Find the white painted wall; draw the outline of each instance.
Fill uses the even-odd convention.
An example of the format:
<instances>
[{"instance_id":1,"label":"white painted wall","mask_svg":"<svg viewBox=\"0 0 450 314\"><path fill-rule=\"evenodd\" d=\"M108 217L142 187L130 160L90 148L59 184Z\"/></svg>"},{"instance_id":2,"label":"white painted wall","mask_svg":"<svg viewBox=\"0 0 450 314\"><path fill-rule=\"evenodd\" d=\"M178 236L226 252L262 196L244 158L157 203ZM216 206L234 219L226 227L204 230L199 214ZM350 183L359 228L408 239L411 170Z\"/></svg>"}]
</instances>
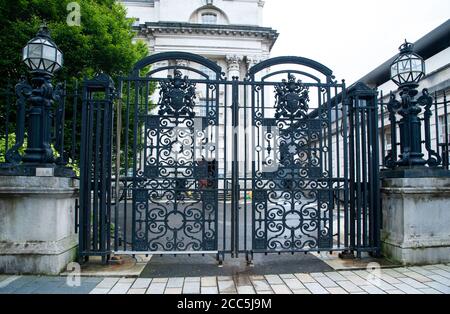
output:
<instances>
[{"instance_id":1,"label":"white painted wall","mask_svg":"<svg viewBox=\"0 0 450 314\"><path fill-rule=\"evenodd\" d=\"M263 26L262 13L264 5L264 1L260 0L213 0L213 6L206 6L206 0L142 0L140 1L119 1L124 4L128 11L128 16L138 18L140 23L151 22L183 22L200 23L199 14L204 11L214 11L221 13L219 17L219 24L249 25L256 26Z\"/></svg>"}]
</instances>

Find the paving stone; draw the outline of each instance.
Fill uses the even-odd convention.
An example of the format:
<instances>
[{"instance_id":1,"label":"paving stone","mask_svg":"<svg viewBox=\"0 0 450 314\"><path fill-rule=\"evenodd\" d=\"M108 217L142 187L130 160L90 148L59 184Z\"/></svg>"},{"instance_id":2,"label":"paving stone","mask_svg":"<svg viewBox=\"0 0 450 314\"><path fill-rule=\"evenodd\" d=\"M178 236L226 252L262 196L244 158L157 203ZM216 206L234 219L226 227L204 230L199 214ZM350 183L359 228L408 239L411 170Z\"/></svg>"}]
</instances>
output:
<instances>
[{"instance_id":1,"label":"paving stone","mask_svg":"<svg viewBox=\"0 0 450 314\"><path fill-rule=\"evenodd\" d=\"M410 286L407 284L404 283L400 284L394 284L395 287L400 290L406 293L407 294L424 294L421 291Z\"/></svg>"},{"instance_id":2,"label":"paving stone","mask_svg":"<svg viewBox=\"0 0 450 314\"><path fill-rule=\"evenodd\" d=\"M252 280L253 285L256 291L270 291L271 289L271 288L268 282L264 279L262 280Z\"/></svg>"},{"instance_id":3,"label":"paving stone","mask_svg":"<svg viewBox=\"0 0 450 314\"><path fill-rule=\"evenodd\" d=\"M294 274L281 274L278 276L282 279L294 279L296 278Z\"/></svg>"},{"instance_id":4,"label":"paving stone","mask_svg":"<svg viewBox=\"0 0 450 314\"><path fill-rule=\"evenodd\" d=\"M397 295L402 295L406 293L400 290L396 289L395 290L391 290L385 291L388 293L386 294Z\"/></svg>"},{"instance_id":5,"label":"paving stone","mask_svg":"<svg viewBox=\"0 0 450 314\"><path fill-rule=\"evenodd\" d=\"M427 270L422 267L414 266L416 267L412 267L409 269L413 272L420 274L424 276L432 275L433 273L432 271L428 270Z\"/></svg>"},{"instance_id":6,"label":"paving stone","mask_svg":"<svg viewBox=\"0 0 450 314\"><path fill-rule=\"evenodd\" d=\"M236 287L234 281L232 280L228 280L230 281L219 281L218 283L219 293L222 294L226 294L237 293Z\"/></svg>"},{"instance_id":7,"label":"paving stone","mask_svg":"<svg viewBox=\"0 0 450 314\"><path fill-rule=\"evenodd\" d=\"M96 289L94 289L89 293L92 294L97 294L104 295L109 293L110 289L94 288Z\"/></svg>"},{"instance_id":8,"label":"paving stone","mask_svg":"<svg viewBox=\"0 0 450 314\"><path fill-rule=\"evenodd\" d=\"M325 275L329 278L334 281L346 281L347 279L343 276L340 274L336 272L332 272L328 273L325 273Z\"/></svg>"},{"instance_id":9,"label":"paving stone","mask_svg":"<svg viewBox=\"0 0 450 314\"><path fill-rule=\"evenodd\" d=\"M447 286L438 282L428 282L430 283L426 283L426 285L442 293L446 294L450 294L450 287Z\"/></svg>"},{"instance_id":10,"label":"paving stone","mask_svg":"<svg viewBox=\"0 0 450 314\"><path fill-rule=\"evenodd\" d=\"M270 290L271 291L257 291L256 293L259 295L270 295L274 294L274 292Z\"/></svg>"},{"instance_id":11,"label":"paving stone","mask_svg":"<svg viewBox=\"0 0 450 314\"><path fill-rule=\"evenodd\" d=\"M118 283L123 284L134 283L136 279L132 278L121 278Z\"/></svg>"},{"instance_id":12,"label":"paving stone","mask_svg":"<svg viewBox=\"0 0 450 314\"><path fill-rule=\"evenodd\" d=\"M233 277L231 276L220 276L216 279L219 281L232 281L233 279Z\"/></svg>"},{"instance_id":13,"label":"paving stone","mask_svg":"<svg viewBox=\"0 0 450 314\"><path fill-rule=\"evenodd\" d=\"M305 289L305 287L298 279L294 278L295 279L284 279L285 284L292 290L296 290Z\"/></svg>"},{"instance_id":14,"label":"paving stone","mask_svg":"<svg viewBox=\"0 0 450 314\"><path fill-rule=\"evenodd\" d=\"M329 294L338 295L347 294L349 293L342 288L336 287L338 288L327 288L327 290L331 293Z\"/></svg>"},{"instance_id":15,"label":"paving stone","mask_svg":"<svg viewBox=\"0 0 450 314\"><path fill-rule=\"evenodd\" d=\"M354 276L354 273L348 270L344 271L338 271L338 273L346 278L349 276Z\"/></svg>"},{"instance_id":16,"label":"paving stone","mask_svg":"<svg viewBox=\"0 0 450 314\"><path fill-rule=\"evenodd\" d=\"M183 289L183 293L186 294L200 294L200 281L196 282L189 281L185 281Z\"/></svg>"},{"instance_id":17,"label":"paving stone","mask_svg":"<svg viewBox=\"0 0 450 314\"><path fill-rule=\"evenodd\" d=\"M184 278L170 278L167 283L167 288L182 288L184 283Z\"/></svg>"},{"instance_id":18,"label":"paving stone","mask_svg":"<svg viewBox=\"0 0 450 314\"><path fill-rule=\"evenodd\" d=\"M146 294L163 294L165 290L166 284L167 283L162 283L154 282L154 279L147 290Z\"/></svg>"},{"instance_id":19,"label":"paving stone","mask_svg":"<svg viewBox=\"0 0 450 314\"><path fill-rule=\"evenodd\" d=\"M312 292L312 294L329 294L329 292L323 287L320 284L316 283L305 283L306 288Z\"/></svg>"},{"instance_id":20,"label":"paving stone","mask_svg":"<svg viewBox=\"0 0 450 314\"><path fill-rule=\"evenodd\" d=\"M249 277L251 281L256 280L265 280L265 277L262 275L252 275L254 276L249 276Z\"/></svg>"},{"instance_id":21,"label":"paving stone","mask_svg":"<svg viewBox=\"0 0 450 314\"><path fill-rule=\"evenodd\" d=\"M270 285L274 285L283 284L283 280L277 275L266 275L265 277L267 281Z\"/></svg>"},{"instance_id":22,"label":"paving stone","mask_svg":"<svg viewBox=\"0 0 450 314\"><path fill-rule=\"evenodd\" d=\"M152 278L152 283L162 283L166 284L167 283L169 279L167 278L154 278L153 280Z\"/></svg>"},{"instance_id":23,"label":"paving stone","mask_svg":"<svg viewBox=\"0 0 450 314\"><path fill-rule=\"evenodd\" d=\"M383 270L382 273L384 273L394 278L402 278L406 277L405 275L393 269L385 269L387 270Z\"/></svg>"},{"instance_id":24,"label":"paving stone","mask_svg":"<svg viewBox=\"0 0 450 314\"><path fill-rule=\"evenodd\" d=\"M435 270L439 268L434 265L426 265L421 267L423 268L421 269L430 270Z\"/></svg>"},{"instance_id":25,"label":"paving stone","mask_svg":"<svg viewBox=\"0 0 450 314\"><path fill-rule=\"evenodd\" d=\"M201 287L217 287L217 278L215 277L202 277L201 280Z\"/></svg>"},{"instance_id":26,"label":"paving stone","mask_svg":"<svg viewBox=\"0 0 450 314\"><path fill-rule=\"evenodd\" d=\"M316 280L308 274L295 274L296 277L303 283L316 283Z\"/></svg>"},{"instance_id":27,"label":"paving stone","mask_svg":"<svg viewBox=\"0 0 450 314\"><path fill-rule=\"evenodd\" d=\"M315 273L310 273L311 277L315 278L320 277L325 277L325 274L321 272L313 272Z\"/></svg>"},{"instance_id":28,"label":"paving stone","mask_svg":"<svg viewBox=\"0 0 450 314\"><path fill-rule=\"evenodd\" d=\"M368 285L366 286L361 286L362 289L370 294L386 294L386 292L372 285Z\"/></svg>"},{"instance_id":29,"label":"paving stone","mask_svg":"<svg viewBox=\"0 0 450 314\"><path fill-rule=\"evenodd\" d=\"M305 289L300 289L298 290L294 290L293 293L296 294L305 295L309 295L312 293L309 290Z\"/></svg>"},{"instance_id":30,"label":"paving stone","mask_svg":"<svg viewBox=\"0 0 450 314\"><path fill-rule=\"evenodd\" d=\"M0 275L0 285L1 283L1 282L10 277L11 276L4 275Z\"/></svg>"},{"instance_id":31,"label":"paving stone","mask_svg":"<svg viewBox=\"0 0 450 314\"><path fill-rule=\"evenodd\" d=\"M438 270L433 270L432 272L448 279L450 279L450 272L442 269L436 269Z\"/></svg>"},{"instance_id":32,"label":"paving stone","mask_svg":"<svg viewBox=\"0 0 450 314\"><path fill-rule=\"evenodd\" d=\"M253 287L251 286L237 286L237 290L238 294L256 294L256 293Z\"/></svg>"},{"instance_id":33,"label":"paving stone","mask_svg":"<svg viewBox=\"0 0 450 314\"><path fill-rule=\"evenodd\" d=\"M104 289L111 289L119 280L119 278L104 278L97 286L97 288Z\"/></svg>"},{"instance_id":34,"label":"paving stone","mask_svg":"<svg viewBox=\"0 0 450 314\"><path fill-rule=\"evenodd\" d=\"M200 282L201 280L201 278L199 277L186 277L185 280L185 282Z\"/></svg>"},{"instance_id":35,"label":"paving stone","mask_svg":"<svg viewBox=\"0 0 450 314\"><path fill-rule=\"evenodd\" d=\"M424 289L428 287L424 284L412 278L399 278L399 280L414 288L419 289Z\"/></svg>"},{"instance_id":36,"label":"paving stone","mask_svg":"<svg viewBox=\"0 0 450 314\"><path fill-rule=\"evenodd\" d=\"M202 285L201 290L201 294L209 295L213 295L218 294L218 290L217 287L203 287Z\"/></svg>"},{"instance_id":37,"label":"paving stone","mask_svg":"<svg viewBox=\"0 0 450 314\"><path fill-rule=\"evenodd\" d=\"M8 286L15 281L16 281L22 278L21 276L7 276L9 277L5 279L1 282L0 283L0 289L6 288Z\"/></svg>"},{"instance_id":38,"label":"paving stone","mask_svg":"<svg viewBox=\"0 0 450 314\"><path fill-rule=\"evenodd\" d=\"M132 286L132 289L147 289L151 283L152 279L148 279L140 278L136 280Z\"/></svg>"},{"instance_id":39,"label":"paving stone","mask_svg":"<svg viewBox=\"0 0 450 314\"><path fill-rule=\"evenodd\" d=\"M109 294L126 294L131 287L132 285L131 281L130 283L120 283L120 280L119 283L118 283L110 290Z\"/></svg>"},{"instance_id":40,"label":"paving stone","mask_svg":"<svg viewBox=\"0 0 450 314\"><path fill-rule=\"evenodd\" d=\"M389 284L398 284L403 283L400 280L389 275L384 273L381 274L381 279Z\"/></svg>"},{"instance_id":41,"label":"paving stone","mask_svg":"<svg viewBox=\"0 0 450 314\"><path fill-rule=\"evenodd\" d=\"M439 265L435 265L436 268L441 269L445 271L446 271L450 272L450 265L441 264Z\"/></svg>"},{"instance_id":42,"label":"paving stone","mask_svg":"<svg viewBox=\"0 0 450 314\"><path fill-rule=\"evenodd\" d=\"M381 279L374 284L373 285L379 288L384 291L392 290L396 290L396 288L390 284ZM397 282L400 283L402 282Z\"/></svg>"},{"instance_id":43,"label":"paving stone","mask_svg":"<svg viewBox=\"0 0 450 314\"><path fill-rule=\"evenodd\" d=\"M128 292L128 294L142 295L146 293L146 289L130 289Z\"/></svg>"},{"instance_id":44,"label":"paving stone","mask_svg":"<svg viewBox=\"0 0 450 314\"><path fill-rule=\"evenodd\" d=\"M448 279L440 275L431 275L428 277L432 279L432 280L447 286L450 286L450 279Z\"/></svg>"},{"instance_id":45,"label":"paving stone","mask_svg":"<svg viewBox=\"0 0 450 314\"><path fill-rule=\"evenodd\" d=\"M252 286L252 282L249 277L250 276L237 275L239 276L234 276L234 278L233 279L237 287L238 286Z\"/></svg>"},{"instance_id":46,"label":"paving stone","mask_svg":"<svg viewBox=\"0 0 450 314\"><path fill-rule=\"evenodd\" d=\"M418 281L419 282L424 283L432 281L433 280L428 277L414 271L409 271L411 272L406 272L405 275L408 276L408 277Z\"/></svg>"},{"instance_id":47,"label":"paving stone","mask_svg":"<svg viewBox=\"0 0 450 314\"><path fill-rule=\"evenodd\" d=\"M426 288L424 289L418 289L421 291L425 294L443 294L437 290L430 288Z\"/></svg>"},{"instance_id":48,"label":"paving stone","mask_svg":"<svg viewBox=\"0 0 450 314\"><path fill-rule=\"evenodd\" d=\"M272 285L271 283L271 287L275 294L284 294L284 295L288 294L292 294L292 292L286 285L282 284L278 284Z\"/></svg>"},{"instance_id":49,"label":"paving stone","mask_svg":"<svg viewBox=\"0 0 450 314\"><path fill-rule=\"evenodd\" d=\"M350 281L339 281L338 284L348 292L353 294L354 293L363 292L363 290L361 289L356 285Z\"/></svg>"},{"instance_id":50,"label":"paving stone","mask_svg":"<svg viewBox=\"0 0 450 314\"><path fill-rule=\"evenodd\" d=\"M318 283L325 288L328 288L339 287L337 283L331 280L330 278L326 277L317 277L315 278Z\"/></svg>"},{"instance_id":51,"label":"paving stone","mask_svg":"<svg viewBox=\"0 0 450 314\"><path fill-rule=\"evenodd\" d=\"M360 276L355 275L353 276L348 276L347 279L351 281L353 283L358 286L366 285L370 284L367 280L360 277Z\"/></svg>"},{"instance_id":52,"label":"paving stone","mask_svg":"<svg viewBox=\"0 0 450 314\"><path fill-rule=\"evenodd\" d=\"M166 288L165 292L163 293L166 294L171 295L175 295L182 294L182 290L184 289L180 288Z\"/></svg>"}]
</instances>

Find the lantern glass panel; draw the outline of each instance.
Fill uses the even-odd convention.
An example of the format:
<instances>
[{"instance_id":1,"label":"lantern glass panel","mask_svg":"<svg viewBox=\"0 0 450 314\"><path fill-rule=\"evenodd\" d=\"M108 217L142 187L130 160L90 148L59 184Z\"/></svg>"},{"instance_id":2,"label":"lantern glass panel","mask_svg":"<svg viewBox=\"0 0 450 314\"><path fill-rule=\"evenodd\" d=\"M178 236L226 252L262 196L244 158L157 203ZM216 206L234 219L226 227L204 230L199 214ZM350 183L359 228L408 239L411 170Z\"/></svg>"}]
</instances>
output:
<instances>
[{"instance_id":1,"label":"lantern glass panel","mask_svg":"<svg viewBox=\"0 0 450 314\"><path fill-rule=\"evenodd\" d=\"M42 46L38 44L30 44L29 46L28 53L28 57L31 58L41 58L42 56Z\"/></svg>"},{"instance_id":2,"label":"lantern glass panel","mask_svg":"<svg viewBox=\"0 0 450 314\"><path fill-rule=\"evenodd\" d=\"M48 60L55 61L56 57L56 49L54 47L48 46L45 45L43 49L43 58Z\"/></svg>"}]
</instances>

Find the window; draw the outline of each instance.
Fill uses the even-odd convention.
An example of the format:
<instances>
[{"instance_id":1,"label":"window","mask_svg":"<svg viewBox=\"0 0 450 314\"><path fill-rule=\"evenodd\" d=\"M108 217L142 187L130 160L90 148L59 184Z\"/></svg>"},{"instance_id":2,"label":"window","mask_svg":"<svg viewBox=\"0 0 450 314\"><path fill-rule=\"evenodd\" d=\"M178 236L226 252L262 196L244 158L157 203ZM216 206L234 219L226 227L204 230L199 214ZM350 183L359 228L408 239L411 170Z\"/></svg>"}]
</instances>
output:
<instances>
[{"instance_id":1,"label":"window","mask_svg":"<svg viewBox=\"0 0 450 314\"><path fill-rule=\"evenodd\" d=\"M445 117L446 116L442 115L439 117L440 133L440 142L442 143L446 143L446 130L447 132L447 136L450 142L450 114L448 114L447 117L447 121L445 121ZM446 125L447 122L447 127Z\"/></svg>"},{"instance_id":2,"label":"window","mask_svg":"<svg viewBox=\"0 0 450 314\"><path fill-rule=\"evenodd\" d=\"M202 16L202 23L205 24L217 24L217 19L218 21L217 14L213 13L204 13L200 16Z\"/></svg>"},{"instance_id":3,"label":"window","mask_svg":"<svg viewBox=\"0 0 450 314\"><path fill-rule=\"evenodd\" d=\"M200 70L202 73L208 76L208 79L213 80L217 79L216 77L216 73L209 68L204 66L202 66Z\"/></svg>"},{"instance_id":4,"label":"window","mask_svg":"<svg viewBox=\"0 0 450 314\"><path fill-rule=\"evenodd\" d=\"M208 104L206 99L200 99L199 103L196 110L199 117L207 117L208 115L208 109L211 110L213 108L215 108L215 104L216 104L215 100L211 99L209 101L209 109L208 106Z\"/></svg>"}]
</instances>

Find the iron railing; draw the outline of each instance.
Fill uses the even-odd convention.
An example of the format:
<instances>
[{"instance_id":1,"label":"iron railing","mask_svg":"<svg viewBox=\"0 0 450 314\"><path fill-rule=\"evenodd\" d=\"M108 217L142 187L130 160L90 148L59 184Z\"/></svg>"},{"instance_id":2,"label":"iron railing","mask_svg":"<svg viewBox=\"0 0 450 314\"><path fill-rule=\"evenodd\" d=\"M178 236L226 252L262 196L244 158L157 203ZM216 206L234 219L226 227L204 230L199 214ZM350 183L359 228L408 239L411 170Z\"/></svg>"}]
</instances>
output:
<instances>
[{"instance_id":1,"label":"iron railing","mask_svg":"<svg viewBox=\"0 0 450 314\"><path fill-rule=\"evenodd\" d=\"M431 107L421 107L422 111L419 116L421 121L422 151L424 154L424 159L430 162L426 165L431 168L437 168L449 170L450 164L450 102L447 97L449 91L447 87L446 89L433 92L429 95L433 99ZM380 91L379 106L379 140L381 148L380 153L380 166L381 170L392 169L396 167L395 161L397 160L400 153L400 130L399 125L401 118L391 107L390 103L391 95L386 95Z\"/></svg>"},{"instance_id":2,"label":"iron railing","mask_svg":"<svg viewBox=\"0 0 450 314\"><path fill-rule=\"evenodd\" d=\"M52 123L51 138L51 142L56 162L57 169L65 169L74 168L76 178L79 173L79 152L81 120L80 112L81 108L81 97L77 80L58 84L55 88L55 96L52 110L50 114ZM27 133L26 126L28 122L27 104L26 100L17 96L14 86L10 85L0 91L0 168L4 170L3 173L14 175L16 166L21 165L21 161L27 145ZM59 171L59 175L73 175L73 171ZM14 155L17 150L20 156Z\"/></svg>"}]
</instances>

